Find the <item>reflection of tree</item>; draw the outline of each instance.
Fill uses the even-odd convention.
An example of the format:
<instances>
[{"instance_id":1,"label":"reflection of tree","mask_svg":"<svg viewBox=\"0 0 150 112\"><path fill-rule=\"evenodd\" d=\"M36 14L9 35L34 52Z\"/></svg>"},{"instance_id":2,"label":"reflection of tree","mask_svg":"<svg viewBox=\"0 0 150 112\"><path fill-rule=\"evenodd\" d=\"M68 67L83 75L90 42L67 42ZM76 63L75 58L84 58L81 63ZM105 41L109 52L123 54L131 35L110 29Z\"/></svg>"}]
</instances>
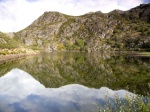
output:
<instances>
[{"instance_id":1,"label":"reflection of tree","mask_svg":"<svg viewBox=\"0 0 150 112\"><path fill-rule=\"evenodd\" d=\"M126 89L127 85L129 87L130 91L135 90L140 93L144 91L148 91L148 87L147 85L150 81L150 71L150 67L149 62L150 64L150 59L148 58L136 57L132 57L128 55L122 55L105 52L99 53L90 53L92 54L84 53L79 53L75 52L77 53L54 53L52 54L44 53L32 58L27 59L23 61L18 62L15 66L10 64L10 68L18 67L18 68L22 69L31 74L38 80L47 87L57 87L62 86L67 84L76 83L91 87L99 88L103 86L106 86L113 89ZM7 68L5 67L4 67L2 71L3 71Z\"/></svg>"}]
</instances>

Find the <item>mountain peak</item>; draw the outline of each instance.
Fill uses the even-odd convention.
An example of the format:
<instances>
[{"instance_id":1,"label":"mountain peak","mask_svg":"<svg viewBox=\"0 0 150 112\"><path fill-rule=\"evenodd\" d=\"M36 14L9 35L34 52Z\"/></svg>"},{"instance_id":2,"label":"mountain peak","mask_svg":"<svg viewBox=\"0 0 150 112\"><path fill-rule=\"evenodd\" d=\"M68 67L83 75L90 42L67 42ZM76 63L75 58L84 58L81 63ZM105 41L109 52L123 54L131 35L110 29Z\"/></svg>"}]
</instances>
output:
<instances>
[{"instance_id":1,"label":"mountain peak","mask_svg":"<svg viewBox=\"0 0 150 112\"><path fill-rule=\"evenodd\" d=\"M117 9L114 10L108 13L115 13L118 14L116 13L120 14L124 13L124 11Z\"/></svg>"}]
</instances>

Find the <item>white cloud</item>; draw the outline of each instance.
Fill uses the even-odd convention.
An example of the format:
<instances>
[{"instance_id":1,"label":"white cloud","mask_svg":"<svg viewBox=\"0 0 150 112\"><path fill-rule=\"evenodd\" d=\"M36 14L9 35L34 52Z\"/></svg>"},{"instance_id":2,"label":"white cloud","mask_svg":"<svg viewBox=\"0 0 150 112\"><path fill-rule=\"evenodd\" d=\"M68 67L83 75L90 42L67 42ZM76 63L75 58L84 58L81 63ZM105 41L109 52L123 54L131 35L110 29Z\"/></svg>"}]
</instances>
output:
<instances>
[{"instance_id":1,"label":"white cloud","mask_svg":"<svg viewBox=\"0 0 150 112\"><path fill-rule=\"evenodd\" d=\"M70 15L80 15L93 11L99 11L99 10L106 13L115 9L127 10L133 7L137 6L142 3L143 3L143 0L5 0L4 2L0 2L0 11L1 9L0 16L0 31L7 32L18 31L26 27L30 24L41 15L46 11L57 11Z\"/></svg>"}]
</instances>

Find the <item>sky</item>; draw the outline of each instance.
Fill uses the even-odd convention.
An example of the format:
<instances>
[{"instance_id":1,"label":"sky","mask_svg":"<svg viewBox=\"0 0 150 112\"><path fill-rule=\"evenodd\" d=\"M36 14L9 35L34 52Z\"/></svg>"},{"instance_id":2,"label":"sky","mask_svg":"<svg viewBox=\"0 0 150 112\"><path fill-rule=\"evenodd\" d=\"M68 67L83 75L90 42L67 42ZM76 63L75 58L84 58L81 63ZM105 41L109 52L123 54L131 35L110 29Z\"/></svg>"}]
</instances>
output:
<instances>
[{"instance_id":1,"label":"sky","mask_svg":"<svg viewBox=\"0 0 150 112\"><path fill-rule=\"evenodd\" d=\"M150 3L150 0L0 0L0 31L3 32L16 32L21 30L28 26L35 20L40 16L46 11L57 11L65 14L77 16L80 15L82 15L89 12L100 11L104 13L107 13L115 9L126 10L128 10L141 4L146 3Z\"/></svg>"}]
</instances>

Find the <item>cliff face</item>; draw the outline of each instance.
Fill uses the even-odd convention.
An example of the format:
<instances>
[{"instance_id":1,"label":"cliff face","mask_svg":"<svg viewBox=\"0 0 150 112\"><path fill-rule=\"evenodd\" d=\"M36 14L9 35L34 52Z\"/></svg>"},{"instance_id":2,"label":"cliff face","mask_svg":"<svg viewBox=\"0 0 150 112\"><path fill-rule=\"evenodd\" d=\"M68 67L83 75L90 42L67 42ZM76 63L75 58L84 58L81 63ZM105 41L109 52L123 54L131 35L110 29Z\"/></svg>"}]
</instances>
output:
<instances>
[{"instance_id":1,"label":"cliff face","mask_svg":"<svg viewBox=\"0 0 150 112\"><path fill-rule=\"evenodd\" d=\"M15 37L31 48L33 49L37 49L49 51L60 51L67 50L74 51L72 50L81 51L87 51L92 52L90 51L109 50L143 50L150 51L150 4L144 4L125 12L123 11L115 10L109 13L105 14L98 12L90 13L80 16L70 16L66 15L56 12L46 12L36 20L29 26L23 30L19 32L15 33Z\"/></svg>"}]
</instances>

